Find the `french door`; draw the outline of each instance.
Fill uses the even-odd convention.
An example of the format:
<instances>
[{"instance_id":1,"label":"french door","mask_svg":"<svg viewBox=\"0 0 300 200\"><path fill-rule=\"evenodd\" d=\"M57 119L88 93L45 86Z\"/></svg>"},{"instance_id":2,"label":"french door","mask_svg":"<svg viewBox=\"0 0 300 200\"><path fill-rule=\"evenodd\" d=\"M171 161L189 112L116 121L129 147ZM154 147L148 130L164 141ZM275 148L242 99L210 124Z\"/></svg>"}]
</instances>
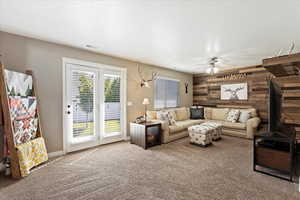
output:
<instances>
[{"instance_id":1,"label":"french door","mask_svg":"<svg viewBox=\"0 0 300 200\"><path fill-rule=\"evenodd\" d=\"M87 62L63 58L64 72L64 152L70 152L87 148L107 143L119 141L125 139L126 133L126 69L114 67L100 64Z\"/></svg>"}]
</instances>

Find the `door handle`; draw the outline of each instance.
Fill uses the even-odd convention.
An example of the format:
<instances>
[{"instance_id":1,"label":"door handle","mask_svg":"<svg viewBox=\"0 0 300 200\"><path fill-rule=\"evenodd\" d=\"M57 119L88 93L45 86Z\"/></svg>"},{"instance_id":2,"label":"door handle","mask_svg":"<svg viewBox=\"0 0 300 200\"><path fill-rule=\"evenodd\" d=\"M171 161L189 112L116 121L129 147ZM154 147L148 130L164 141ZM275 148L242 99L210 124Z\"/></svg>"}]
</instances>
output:
<instances>
[{"instance_id":1,"label":"door handle","mask_svg":"<svg viewBox=\"0 0 300 200\"><path fill-rule=\"evenodd\" d=\"M71 106L70 104L67 105L68 111L65 113L69 115L70 114L72 113L68 110L72 107Z\"/></svg>"}]
</instances>

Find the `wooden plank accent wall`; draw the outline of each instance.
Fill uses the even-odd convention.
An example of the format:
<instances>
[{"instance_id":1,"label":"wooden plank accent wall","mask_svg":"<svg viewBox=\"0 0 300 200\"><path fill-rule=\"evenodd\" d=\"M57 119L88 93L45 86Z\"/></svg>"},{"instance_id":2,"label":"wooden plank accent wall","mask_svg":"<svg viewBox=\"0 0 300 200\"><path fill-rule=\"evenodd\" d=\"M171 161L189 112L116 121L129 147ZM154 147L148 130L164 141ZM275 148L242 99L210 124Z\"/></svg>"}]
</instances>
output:
<instances>
[{"instance_id":1,"label":"wooden plank accent wall","mask_svg":"<svg viewBox=\"0 0 300 200\"><path fill-rule=\"evenodd\" d=\"M268 119L268 89L267 80L274 76L261 65L251 66L253 67L240 68L228 71L224 71L214 75L200 74L194 75L193 84L193 105L220 106L229 106L252 107L256 108L259 116L263 121L263 123L267 123ZM286 76L275 78L274 79L281 87L283 94L283 121L288 124L293 124L297 126L298 136L300 140L300 76ZM245 83L248 82L248 100L240 101L220 100L220 88L222 84L241 83ZM232 74L241 74L242 72L245 76L232 76ZM236 79L230 77L232 77L239 77Z\"/></svg>"}]
</instances>

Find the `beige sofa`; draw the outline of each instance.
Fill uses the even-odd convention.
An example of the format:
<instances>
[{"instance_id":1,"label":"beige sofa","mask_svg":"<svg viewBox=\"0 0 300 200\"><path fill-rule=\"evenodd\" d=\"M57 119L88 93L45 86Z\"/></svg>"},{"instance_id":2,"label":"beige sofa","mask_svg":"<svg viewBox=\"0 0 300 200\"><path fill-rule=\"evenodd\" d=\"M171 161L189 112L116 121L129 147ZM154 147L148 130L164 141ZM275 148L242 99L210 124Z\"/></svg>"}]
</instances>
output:
<instances>
[{"instance_id":1,"label":"beige sofa","mask_svg":"<svg viewBox=\"0 0 300 200\"><path fill-rule=\"evenodd\" d=\"M204 107L204 115L205 119L197 119L199 120L190 119L190 113L189 108L181 107L182 108L167 109L173 115L176 122L174 125L170 125L168 121L157 120L157 111L147 111L147 116L149 120L153 121L157 121L161 122L162 126L163 134L163 143L167 143L184 137L188 136L188 127L205 122L210 121L214 121L219 122L223 124L223 129L222 133L227 135L236 136L247 138L251 139L256 131L259 124L260 120L257 116L256 109L252 108L248 110L251 111L251 118L245 123L234 123L226 121L227 115L229 108L214 108Z\"/></svg>"},{"instance_id":2,"label":"beige sofa","mask_svg":"<svg viewBox=\"0 0 300 200\"><path fill-rule=\"evenodd\" d=\"M257 114L257 112L255 108L250 108L246 109L242 108L239 110L246 110L250 111L250 119L247 120L246 123L232 122L230 122L226 121L227 115L227 114L231 108L204 108L204 114L205 120L211 121L215 121L219 122L223 124L222 134L241 137L245 138L252 139L254 134L257 132L258 125L259 125L261 121ZM233 109L237 109L239 108L235 108Z\"/></svg>"}]
</instances>

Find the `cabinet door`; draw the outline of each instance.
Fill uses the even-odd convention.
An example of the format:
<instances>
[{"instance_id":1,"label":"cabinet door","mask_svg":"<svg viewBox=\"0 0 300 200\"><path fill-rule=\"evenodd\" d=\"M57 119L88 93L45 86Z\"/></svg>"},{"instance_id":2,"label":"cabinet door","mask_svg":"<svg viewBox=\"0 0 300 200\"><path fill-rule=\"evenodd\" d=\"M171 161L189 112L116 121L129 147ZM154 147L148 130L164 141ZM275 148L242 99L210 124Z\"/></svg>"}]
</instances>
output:
<instances>
[{"instance_id":1,"label":"cabinet door","mask_svg":"<svg viewBox=\"0 0 300 200\"><path fill-rule=\"evenodd\" d=\"M145 126L133 123L131 123L130 126L130 131L131 143L135 144L144 148L146 148L146 144L145 131Z\"/></svg>"}]
</instances>

